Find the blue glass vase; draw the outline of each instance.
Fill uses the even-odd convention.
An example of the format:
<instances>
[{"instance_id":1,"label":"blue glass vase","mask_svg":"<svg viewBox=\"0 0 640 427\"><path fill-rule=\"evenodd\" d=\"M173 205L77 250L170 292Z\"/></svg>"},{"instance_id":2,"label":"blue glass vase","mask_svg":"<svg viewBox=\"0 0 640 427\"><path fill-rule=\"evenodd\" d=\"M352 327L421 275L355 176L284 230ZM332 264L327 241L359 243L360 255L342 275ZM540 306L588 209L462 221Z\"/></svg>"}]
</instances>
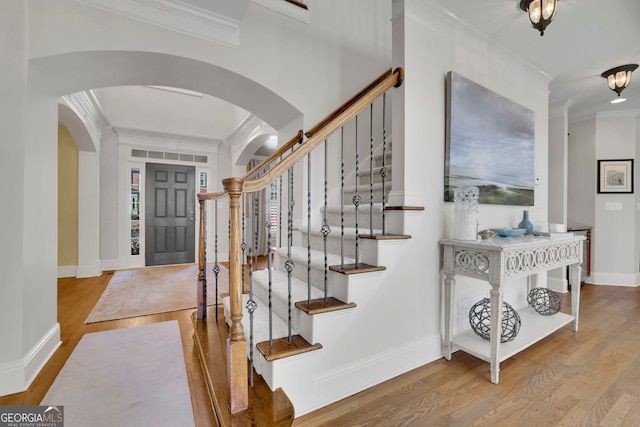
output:
<instances>
[{"instance_id":1,"label":"blue glass vase","mask_svg":"<svg viewBox=\"0 0 640 427\"><path fill-rule=\"evenodd\" d=\"M522 221L518 224L518 228L526 230L525 234L533 234L533 225L529 220L529 213L528 209L523 211L523 216Z\"/></svg>"}]
</instances>

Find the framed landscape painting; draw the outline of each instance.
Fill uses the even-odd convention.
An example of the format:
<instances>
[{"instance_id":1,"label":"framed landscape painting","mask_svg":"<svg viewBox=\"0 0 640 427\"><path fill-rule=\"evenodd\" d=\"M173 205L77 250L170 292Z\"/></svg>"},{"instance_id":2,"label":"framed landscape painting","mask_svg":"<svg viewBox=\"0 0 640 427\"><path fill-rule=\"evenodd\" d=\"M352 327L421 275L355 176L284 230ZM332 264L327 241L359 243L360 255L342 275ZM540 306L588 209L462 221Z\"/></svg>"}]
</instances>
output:
<instances>
[{"instance_id":1,"label":"framed landscape painting","mask_svg":"<svg viewBox=\"0 0 640 427\"><path fill-rule=\"evenodd\" d=\"M488 204L533 206L535 178L534 162L535 148L534 129L535 123L534 112L450 70L447 76L446 140L445 158L444 201L452 201L455 189L461 186L474 186L479 188L479 204Z\"/></svg>"},{"instance_id":2,"label":"framed landscape painting","mask_svg":"<svg viewBox=\"0 0 640 427\"><path fill-rule=\"evenodd\" d=\"M633 183L634 179L633 164L633 159L625 159L621 160L598 160L597 180L598 184L597 193L601 193L618 194L625 193L629 194L633 193Z\"/></svg>"}]
</instances>

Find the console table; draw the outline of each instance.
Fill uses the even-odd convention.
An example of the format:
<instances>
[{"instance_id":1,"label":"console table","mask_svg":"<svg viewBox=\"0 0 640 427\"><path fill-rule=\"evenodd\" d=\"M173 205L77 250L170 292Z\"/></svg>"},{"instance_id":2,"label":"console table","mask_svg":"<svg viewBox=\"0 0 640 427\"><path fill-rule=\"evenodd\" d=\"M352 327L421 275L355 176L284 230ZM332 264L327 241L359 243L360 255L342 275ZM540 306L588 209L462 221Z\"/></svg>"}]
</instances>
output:
<instances>
[{"instance_id":1,"label":"console table","mask_svg":"<svg viewBox=\"0 0 640 427\"><path fill-rule=\"evenodd\" d=\"M490 363L491 383L499 384L499 364L510 357L571 322L573 331L578 331L578 321L581 267L584 236L569 236L560 238L532 236L520 237L495 237L487 240L471 241L444 239L440 242L443 247L443 275L441 299L441 308L444 314L444 326L442 340L442 351L445 358L450 361L452 353L457 348ZM503 288L510 280L527 276L529 290L537 286L538 273L565 266L569 266L571 287L571 315L560 312L554 315L539 315L531 306L518 311L522 323L518 334L512 342L500 343L503 296ZM486 341L477 335L470 329L453 336L453 307L456 302L455 291L456 275L470 277L486 281L491 285L490 294L491 324L490 341Z\"/></svg>"}]
</instances>

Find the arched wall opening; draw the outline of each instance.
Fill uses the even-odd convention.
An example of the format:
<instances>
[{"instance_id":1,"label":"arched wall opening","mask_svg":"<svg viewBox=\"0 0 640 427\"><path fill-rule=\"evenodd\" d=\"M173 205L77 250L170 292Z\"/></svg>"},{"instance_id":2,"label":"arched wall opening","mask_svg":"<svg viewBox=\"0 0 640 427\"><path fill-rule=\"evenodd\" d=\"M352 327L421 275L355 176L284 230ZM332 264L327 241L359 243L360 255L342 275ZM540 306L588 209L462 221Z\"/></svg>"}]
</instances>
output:
<instances>
[{"instance_id":1,"label":"arched wall opening","mask_svg":"<svg viewBox=\"0 0 640 427\"><path fill-rule=\"evenodd\" d=\"M88 51L62 54L32 59L32 63L59 97L95 88L114 86L141 85L169 86L197 91L225 100L250 112L274 129L286 128L289 123L300 119L301 113L284 99L265 87L241 75L215 65L187 58L160 53L133 51ZM122 186L114 175L107 184L99 169L108 169L110 161L115 171L119 155L113 144L104 144L101 149L101 141L96 139L108 140L116 134L110 130L105 130L96 135L96 130L63 103L58 106L58 121L66 125L81 151L80 163L87 162L91 167L80 168L81 194L95 194L94 198L79 198L79 210L83 213L79 233L79 253L89 255L78 262L78 277L88 277L99 274L104 269L127 268L131 265L122 260L127 254L127 247L117 235L123 234L125 224L117 218L121 213L105 212L105 206L123 204L118 198L122 193ZM255 151L261 144L257 141L248 143ZM226 171L221 171L220 179L226 176Z\"/></svg>"},{"instance_id":2,"label":"arched wall opening","mask_svg":"<svg viewBox=\"0 0 640 427\"><path fill-rule=\"evenodd\" d=\"M262 85L234 72L212 64L188 58L161 53L134 51L87 51L62 54L32 59L32 62L59 96L100 87L132 85L148 85L167 86L192 90L217 97L251 112L276 130L280 129L300 117L302 113L279 95Z\"/></svg>"}]
</instances>

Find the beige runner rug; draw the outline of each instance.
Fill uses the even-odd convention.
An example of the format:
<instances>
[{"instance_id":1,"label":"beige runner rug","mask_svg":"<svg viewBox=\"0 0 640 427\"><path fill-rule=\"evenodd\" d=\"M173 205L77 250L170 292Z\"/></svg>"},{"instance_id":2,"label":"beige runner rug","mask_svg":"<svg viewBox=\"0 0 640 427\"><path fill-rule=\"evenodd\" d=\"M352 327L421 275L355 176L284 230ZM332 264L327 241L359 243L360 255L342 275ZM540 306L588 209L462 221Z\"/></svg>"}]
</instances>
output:
<instances>
[{"instance_id":1,"label":"beige runner rug","mask_svg":"<svg viewBox=\"0 0 640 427\"><path fill-rule=\"evenodd\" d=\"M115 272L103 294L84 323L91 323L146 315L193 308L197 306L197 288L198 266L194 264L189 264L121 270ZM213 266L207 265L207 297L208 305L215 305L215 275L212 270ZM219 293L228 293L228 270L221 265L218 275L218 287Z\"/></svg>"},{"instance_id":2,"label":"beige runner rug","mask_svg":"<svg viewBox=\"0 0 640 427\"><path fill-rule=\"evenodd\" d=\"M40 405L64 406L64 427L103 427L180 426L187 427L195 425L178 322L174 320L128 328L85 334L65 364L42 401Z\"/></svg>"}]
</instances>

